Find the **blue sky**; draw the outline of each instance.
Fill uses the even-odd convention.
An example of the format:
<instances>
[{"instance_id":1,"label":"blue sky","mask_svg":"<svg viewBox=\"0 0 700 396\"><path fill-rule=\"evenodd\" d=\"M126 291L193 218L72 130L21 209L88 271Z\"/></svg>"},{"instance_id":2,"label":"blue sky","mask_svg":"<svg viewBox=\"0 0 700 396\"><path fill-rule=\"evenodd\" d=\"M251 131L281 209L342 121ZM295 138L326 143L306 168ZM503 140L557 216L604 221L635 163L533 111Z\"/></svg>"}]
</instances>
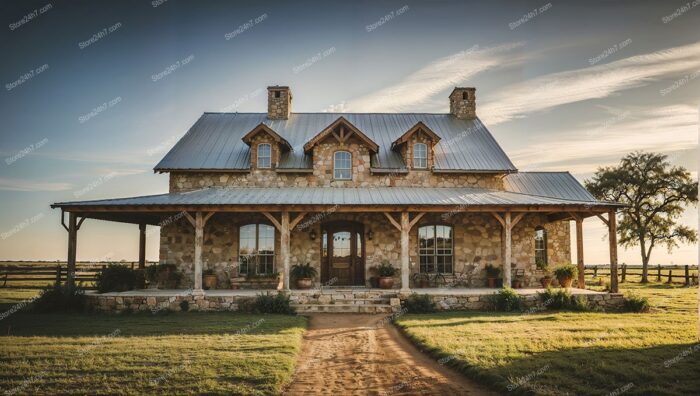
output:
<instances>
[{"instance_id":1,"label":"blue sky","mask_svg":"<svg viewBox=\"0 0 700 396\"><path fill-rule=\"evenodd\" d=\"M204 111L265 111L265 86L277 84L292 86L294 111L398 112L448 112L447 96L454 85L477 87L477 113L521 170L569 170L582 181L599 166L611 164L632 150L662 151L697 175L698 108L700 88L700 5L683 8L687 1L485 2L431 1L297 1L277 2L91 1L56 2L3 1L0 10L5 25L0 31L0 44L5 55L0 70L0 118L0 203L0 259L64 259L67 239L56 211L48 208L51 202L161 193L167 191L167 175L153 175L153 166ZM138 231L136 226L87 220L79 235L78 259L136 259ZM602 223L591 218L584 223L587 262L608 262ZM655 251L652 262L697 263L697 246L683 246L670 257L662 248ZM158 258L157 233L149 233L148 259ZM621 262L639 262L637 249L620 252ZM698 210L690 207L682 221L696 227Z\"/></svg>"}]
</instances>

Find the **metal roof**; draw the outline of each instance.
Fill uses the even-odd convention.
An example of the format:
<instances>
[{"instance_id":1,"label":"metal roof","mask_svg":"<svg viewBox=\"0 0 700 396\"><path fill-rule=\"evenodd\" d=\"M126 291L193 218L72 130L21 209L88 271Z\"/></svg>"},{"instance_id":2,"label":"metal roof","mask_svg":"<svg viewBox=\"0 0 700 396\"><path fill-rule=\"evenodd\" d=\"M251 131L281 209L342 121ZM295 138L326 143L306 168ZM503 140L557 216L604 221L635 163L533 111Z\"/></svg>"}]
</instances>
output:
<instances>
[{"instance_id":1,"label":"metal roof","mask_svg":"<svg viewBox=\"0 0 700 396\"><path fill-rule=\"evenodd\" d=\"M538 196L555 197L563 199L579 201L594 202L597 200L568 172L522 172L507 175L504 179L504 186L506 191L510 191Z\"/></svg>"},{"instance_id":2,"label":"metal roof","mask_svg":"<svg viewBox=\"0 0 700 396\"><path fill-rule=\"evenodd\" d=\"M378 205L473 206L506 205L572 205L603 206L618 205L614 203L594 201L581 201L478 188L441 188L407 187L352 188L296 187L235 187L231 188L211 187L194 191L126 198L57 203L51 206L64 208L93 206L97 207L191 205L356 205Z\"/></svg>"},{"instance_id":3,"label":"metal roof","mask_svg":"<svg viewBox=\"0 0 700 396\"><path fill-rule=\"evenodd\" d=\"M496 172L516 172L516 168L490 133L478 118L473 120L461 120L449 114L406 113L396 114L362 113L291 113L288 120L269 120L266 113L204 113L192 127L155 167L155 171L184 170L247 170L250 166L250 148L240 139L260 123L267 125L291 144L294 149L280 160L279 168L296 169L311 168L311 160L309 155L304 154L303 145L341 116L345 118L380 146L378 153L372 157L372 166L384 169L400 169L406 167L399 153L391 150L392 143L420 121L442 138L435 148L435 170L454 170Z\"/></svg>"}]
</instances>

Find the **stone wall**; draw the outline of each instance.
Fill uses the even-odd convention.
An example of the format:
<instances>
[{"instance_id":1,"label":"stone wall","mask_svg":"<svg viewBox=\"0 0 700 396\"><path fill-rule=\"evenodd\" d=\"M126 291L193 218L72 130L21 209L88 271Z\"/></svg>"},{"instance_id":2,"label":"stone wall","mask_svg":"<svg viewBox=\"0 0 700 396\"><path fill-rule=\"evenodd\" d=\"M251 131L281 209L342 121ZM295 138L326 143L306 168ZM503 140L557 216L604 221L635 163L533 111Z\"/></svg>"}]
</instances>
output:
<instances>
[{"instance_id":1,"label":"stone wall","mask_svg":"<svg viewBox=\"0 0 700 396\"><path fill-rule=\"evenodd\" d=\"M462 310L472 310L479 311L492 309L492 300L495 294L463 295L446 293L442 294L429 294L430 298L435 304L438 311ZM588 300L590 309L600 311L616 311L622 309L624 302L624 298L622 294L616 293L601 293L599 294L581 294L576 296L582 296ZM546 311L547 307L541 301L537 294L528 294L522 296L523 308L525 312L534 313ZM400 294L399 298L403 301L408 298L409 294Z\"/></svg>"},{"instance_id":2,"label":"stone wall","mask_svg":"<svg viewBox=\"0 0 700 396\"><path fill-rule=\"evenodd\" d=\"M321 254L322 223L342 220L362 223L364 230L365 280L370 281L371 269L385 260L400 268L400 234L381 213L336 213L331 210L323 213L308 214L291 233L290 250L290 265L309 263L316 267L320 274ZM458 274L463 272L464 268L474 263L476 255L482 258L476 263L466 287L483 287L486 283L484 267L489 264L499 267L503 266L502 253L502 235L500 223L489 214L459 212L442 214L427 214L410 232L409 245L411 274L418 271L418 252L417 241L418 227L430 224L448 224L453 226L454 271ZM203 269L213 268L219 279L218 288L230 288L230 278L238 275L238 258L239 226L252 223L270 223L265 217L256 213L236 214L217 213L209 221L204 228ZM543 224L548 233L548 259L550 267L570 261L570 235L567 221L545 224L543 215L528 214L513 229L512 255L515 268L523 272L524 287L537 287L543 274L535 265L534 250L534 228ZM194 229L185 218L161 228L160 262L177 264L185 275L181 287L192 287L193 281ZM282 258L280 254L279 233L276 232L275 263L278 272L282 272ZM400 274L395 279L395 287L400 288ZM311 229L317 234L313 241L310 236ZM371 229L373 236L371 241L367 235ZM452 277L447 276L448 283L453 281ZM320 278L315 282L320 285Z\"/></svg>"}]
</instances>

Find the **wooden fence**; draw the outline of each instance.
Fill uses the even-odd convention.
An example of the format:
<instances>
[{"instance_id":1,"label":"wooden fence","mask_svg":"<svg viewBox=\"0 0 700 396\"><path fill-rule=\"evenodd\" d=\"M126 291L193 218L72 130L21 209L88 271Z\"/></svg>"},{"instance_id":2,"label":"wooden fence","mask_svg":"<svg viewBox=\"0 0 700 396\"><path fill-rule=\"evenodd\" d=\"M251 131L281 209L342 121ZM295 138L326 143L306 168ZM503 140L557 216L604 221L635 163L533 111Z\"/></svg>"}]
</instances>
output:
<instances>
[{"instance_id":1,"label":"wooden fence","mask_svg":"<svg viewBox=\"0 0 700 396\"><path fill-rule=\"evenodd\" d=\"M653 281L671 283L681 283L688 286L698 284L698 266L690 265L648 265L648 277L649 281ZM619 282L623 283L627 281L629 276L637 276L641 281L643 265L633 265L621 264L618 269ZM602 276L610 277L610 268L607 263L602 265L586 265L585 270L585 275L595 278Z\"/></svg>"},{"instance_id":2,"label":"wooden fence","mask_svg":"<svg viewBox=\"0 0 700 396\"><path fill-rule=\"evenodd\" d=\"M42 289L48 284L52 284L55 282L61 283L66 281L68 275L66 263L60 263L53 265L49 262L43 262L34 264L16 263L10 264L4 263L0 263L0 288L15 289ZM107 264L97 263L76 263L76 267L75 276L76 282L81 282L85 289L94 289L94 283L98 274L107 266ZM133 269L138 267L138 262L121 262L116 264L127 266ZM154 264L147 261L146 265Z\"/></svg>"}]
</instances>

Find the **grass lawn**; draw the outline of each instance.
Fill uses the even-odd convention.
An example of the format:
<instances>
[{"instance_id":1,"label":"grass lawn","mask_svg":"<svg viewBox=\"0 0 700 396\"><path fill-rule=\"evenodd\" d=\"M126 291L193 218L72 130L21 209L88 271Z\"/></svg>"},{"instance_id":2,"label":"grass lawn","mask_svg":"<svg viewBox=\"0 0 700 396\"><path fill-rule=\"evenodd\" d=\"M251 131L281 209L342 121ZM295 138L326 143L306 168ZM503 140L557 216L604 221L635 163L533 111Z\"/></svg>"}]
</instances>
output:
<instances>
[{"instance_id":1,"label":"grass lawn","mask_svg":"<svg viewBox=\"0 0 700 396\"><path fill-rule=\"evenodd\" d=\"M181 313L165 315L138 314L117 316L100 315L34 314L16 314L0 321L0 391L15 394L276 394L291 378L306 322L304 318L295 316L238 314L232 313Z\"/></svg>"},{"instance_id":2,"label":"grass lawn","mask_svg":"<svg viewBox=\"0 0 700 396\"><path fill-rule=\"evenodd\" d=\"M441 358L469 376L491 386L499 392L557 395L604 395L616 391L631 395L666 395L697 394L700 387L700 345L697 338L698 331L697 288L684 288L652 283L647 286L627 283L621 285L621 291L647 296L654 307L653 312L640 314L547 312L533 314L456 312L421 315L404 315L396 323L415 341L436 357Z\"/></svg>"}]
</instances>

